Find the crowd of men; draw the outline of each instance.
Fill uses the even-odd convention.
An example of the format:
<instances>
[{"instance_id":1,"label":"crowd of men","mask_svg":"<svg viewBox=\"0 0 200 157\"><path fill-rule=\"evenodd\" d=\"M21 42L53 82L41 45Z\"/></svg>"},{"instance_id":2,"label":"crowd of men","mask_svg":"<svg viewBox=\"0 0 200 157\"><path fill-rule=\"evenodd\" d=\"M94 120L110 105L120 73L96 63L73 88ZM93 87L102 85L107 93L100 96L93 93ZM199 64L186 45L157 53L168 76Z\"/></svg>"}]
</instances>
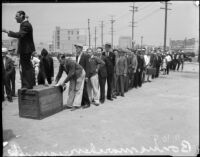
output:
<instances>
[{"instance_id":1,"label":"crowd of men","mask_svg":"<svg viewBox=\"0 0 200 157\"><path fill-rule=\"evenodd\" d=\"M150 50L142 49L135 50L131 49L112 49L111 44L107 42L104 47L99 47L95 49L88 48L84 53L82 44L75 44L76 52L76 59L66 57L65 54L58 55L57 58L60 64L58 73L56 76L54 82L54 64L51 56L46 49L42 50L40 55L37 55L34 51L31 56L31 61L33 68L34 77L32 85L51 85L49 84L60 85L64 90L66 87L66 83L69 81L68 101L66 106L70 107L74 110L80 108L86 108L93 104L97 106L104 103L106 99L112 101L119 96L124 97L126 92L133 88L138 88L142 87L142 84L146 82L151 82L153 79L158 78L161 72L163 75L168 74L170 70L174 71L179 69L183 70L184 62L184 55L181 51L164 53L159 49ZM15 89L15 79L17 62L13 49L7 50L6 48L2 48L2 60L3 84L7 95L8 101L12 102L12 97L16 96ZM67 77L62 84L58 84L64 70L67 75ZM4 101L4 88L2 88L2 97ZM154 73L150 73L150 69L154 69ZM106 82L107 84L107 93L105 93L106 89ZM20 69L20 75L21 73L21 67Z\"/></svg>"},{"instance_id":2,"label":"crowd of men","mask_svg":"<svg viewBox=\"0 0 200 157\"><path fill-rule=\"evenodd\" d=\"M67 106L75 110L79 108L87 108L92 104L97 105L105 103L105 95L108 101L112 101L119 96L124 97L126 92L132 88L142 87L143 82L151 82L151 80L159 77L160 70L162 69L164 74L169 74L169 70L179 70L180 64L183 71L184 60L184 56L182 52L173 53L169 52L165 53L157 49L150 51L144 49L140 50L124 49L112 49L111 43L106 43L104 47L99 47L94 50L89 48L86 52L83 52L83 45L79 44L75 44L76 52L76 57L75 61L62 55L58 59L60 63L58 75L54 78L54 72L53 59L48 53L46 49L42 50L41 54L38 58L35 53L35 47L33 39L33 29L24 11L20 10L16 14L15 18L17 23L20 23L20 28L19 32L14 32L6 29L2 29L2 32L7 33L8 37L18 38L18 43L17 54L19 58L21 85L21 90L25 91L32 88L36 85L43 84L53 84L56 86L60 86L62 90L65 90L67 81L69 82L68 99ZM4 94L6 90L8 101L12 102L12 97L16 96L15 92L15 78L16 72L15 67L15 63L12 59L12 53L10 53L10 57L7 49L2 47L2 100L5 100ZM66 72L67 76L65 80L60 84L58 83L61 77L63 72ZM105 92L106 82L107 84L107 95Z\"/></svg>"}]
</instances>

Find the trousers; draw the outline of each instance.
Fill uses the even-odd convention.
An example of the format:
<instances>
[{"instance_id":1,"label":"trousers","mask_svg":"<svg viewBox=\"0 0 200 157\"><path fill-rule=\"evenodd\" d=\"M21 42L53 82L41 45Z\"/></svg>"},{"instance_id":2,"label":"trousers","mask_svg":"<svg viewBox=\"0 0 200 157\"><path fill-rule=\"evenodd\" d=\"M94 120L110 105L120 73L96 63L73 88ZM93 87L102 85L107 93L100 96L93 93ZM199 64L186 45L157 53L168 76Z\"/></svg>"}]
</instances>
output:
<instances>
[{"instance_id":1,"label":"trousers","mask_svg":"<svg viewBox=\"0 0 200 157\"><path fill-rule=\"evenodd\" d=\"M68 95L67 105L70 106L75 106L79 107L81 106L81 102L83 93L83 90L85 78L85 72L86 71L82 70L82 73L80 77L79 78L70 80L69 86Z\"/></svg>"},{"instance_id":2,"label":"trousers","mask_svg":"<svg viewBox=\"0 0 200 157\"><path fill-rule=\"evenodd\" d=\"M99 103L100 94L99 87L99 83L98 74L93 75L95 76L90 77L89 81L88 82L88 87L87 85L88 89L88 94L90 101L94 100L96 102L94 103Z\"/></svg>"}]
</instances>

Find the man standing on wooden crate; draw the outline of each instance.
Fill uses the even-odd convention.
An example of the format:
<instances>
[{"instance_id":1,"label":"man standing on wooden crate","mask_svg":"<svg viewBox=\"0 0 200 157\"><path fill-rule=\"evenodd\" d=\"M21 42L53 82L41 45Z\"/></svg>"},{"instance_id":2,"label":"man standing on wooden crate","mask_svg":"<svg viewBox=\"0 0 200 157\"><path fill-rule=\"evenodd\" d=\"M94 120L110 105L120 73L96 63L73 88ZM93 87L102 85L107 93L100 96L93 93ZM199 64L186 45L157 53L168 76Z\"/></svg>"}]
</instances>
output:
<instances>
[{"instance_id":1,"label":"man standing on wooden crate","mask_svg":"<svg viewBox=\"0 0 200 157\"><path fill-rule=\"evenodd\" d=\"M67 105L68 107L72 107L71 111L81 108L81 103L83 92L84 83L85 77L85 72L82 66L70 59L65 59L65 55L61 56L59 70L55 80L55 83L57 84L61 77L64 70L66 72L67 76L66 78L61 85L62 85L63 88L66 88L66 84L69 80L70 81L69 86L68 96Z\"/></svg>"},{"instance_id":2,"label":"man standing on wooden crate","mask_svg":"<svg viewBox=\"0 0 200 157\"><path fill-rule=\"evenodd\" d=\"M21 55L20 56L20 63L22 71L21 76L22 84L22 88L25 89L32 89L35 84L34 85L35 81L34 70L31 61L31 55L35 50L35 46L33 40L33 30L32 26L26 18L28 18L25 14L25 12L23 11L18 11L16 14L15 18L18 24L19 22L20 24L20 28L19 32L15 32L9 31L5 29L2 29L2 33L3 32L7 33L9 37L18 38L18 49L17 54Z\"/></svg>"}]
</instances>

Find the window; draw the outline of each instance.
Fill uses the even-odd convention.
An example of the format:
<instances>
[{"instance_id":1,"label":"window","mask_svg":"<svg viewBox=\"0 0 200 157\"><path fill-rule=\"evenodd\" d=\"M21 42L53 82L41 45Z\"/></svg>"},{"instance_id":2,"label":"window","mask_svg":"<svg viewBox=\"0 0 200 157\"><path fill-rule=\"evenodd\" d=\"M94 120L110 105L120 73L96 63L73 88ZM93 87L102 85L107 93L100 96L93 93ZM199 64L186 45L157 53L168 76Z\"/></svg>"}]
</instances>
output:
<instances>
[{"instance_id":1,"label":"window","mask_svg":"<svg viewBox=\"0 0 200 157\"><path fill-rule=\"evenodd\" d=\"M73 35L73 31L71 31L72 36Z\"/></svg>"},{"instance_id":2,"label":"window","mask_svg":"<svg viewBox=\"0 0 200 157\"><path fill-rule=\"evenodd\" d=\"M77 31L77 35L79 35L79 31Z\"/></svg>"},{"instance_id":3,"label":"window","mask_svg":"<svg viewBox=\"0 0 200 157\"><path fill-rule=\"evenodd\" d=\"M79 40L79 37L77 37L77 40Z\"/></svg>"},{"instance_id":4,"label":"window","mask_svg":"<svg viewBox=\"0 0 200 157\"><path fill-rule=\"evenodd\" d=\"M68 40L70 40L70 37L68 37Z\"/></svg>"},{"instance_id":5,"label":"window","mask_svg":"<svg viewBox=\"0 0 200 157\"><path fill-rule=\"evenodd\" d=\"M68 31L68 36L70 33L70 31Z\"/></svg>"}]
</instances>

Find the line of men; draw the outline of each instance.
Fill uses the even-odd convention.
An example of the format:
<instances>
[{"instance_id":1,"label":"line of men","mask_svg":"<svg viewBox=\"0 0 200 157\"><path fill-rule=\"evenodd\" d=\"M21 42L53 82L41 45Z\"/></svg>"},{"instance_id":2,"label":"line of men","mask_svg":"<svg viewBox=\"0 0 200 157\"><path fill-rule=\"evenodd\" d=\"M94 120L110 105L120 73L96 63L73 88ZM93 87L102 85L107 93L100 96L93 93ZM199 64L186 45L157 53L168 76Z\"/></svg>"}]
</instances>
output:
<instances>
[{"instance_id":1,"label":"line of men","mask_svg":"<svg viewBox=\"0 0 200 157\"><path fill-rule=\"evenodd\" d=\"M66 88L66 83L69 82L69 87L67 107L73 108L70 110L75 110L81 108L88 108L92 104L97 106L101 103L102 105L105 101L105 96L108 98L106 99L112 101L119 96L125 97L124 93L133 88L142 87L143 82L151 82L152 79L159 77L160 70L162 66L164 58L167 58L167 70L170 66L171 60L169 54L165 55L160 53L160 51L158 50L152 52L146 53L146 50L117 49L112 49L110 43L106 43L104 52L102 47L98 47L95 51L89 48L86 52L83 52L83 44L75 44L76 52L76 62L68 58L65 58L65 55L58 57L60 64L59 70L55 80L55 85L60 85L64 88ZM67 76L63 83L59 84L58 83L64 71L66 72ZM153 74L149 71L152 67L155 71ZM107 94L105 94L106 88L106 81L107 83ZM168 69L167 74L170 74Z\"/></svg>"},{"instance_id":2,"label":"line of men","mask_svg":"<svg viewBox=\"0 0 200 157\"><path fill-rule=\"evenodd\" d=\"M91 48L84 52L83 51L83 45L79 44L75 45L77 53L76 62L79 63L85 72L85 77L83 87L83 93L81 97L81 107L85 108L89 107L92 102L97 106L101 103L102 105L105 101L105 86L107 81L107 99L111 101L119 96L124 97L124 93L133 88L141 87L143 82L151 82L150 79L158 78L160 69L162 69L164 74L169 74L169 70L178 70L181 63L183 70L184 59L183 53L178 52L167 53L166 55L157 50L147 53L145 49L141 50L121 49L116 49L112 50L111 46L108 42L105 46L105 52L102 47L98 47L94 52ZM46 49L43 49L38 60L36 53L32 53L31 61L34 68L35 80L34 85L47 84L51 84L54 80L54 72L53 59L48 53ZM16 57L14 58L14 53L13 49L9 51L2 47L3 64L2 68L5 67L2 71L7 73L4 76L3 80L7 95L8 101L12 102L12 97L16 96L15 91L15 77ZM57 84L62 74L62 68L60 68L54 83ZM153 75L148 74L148 67L156 68L156 73ZM69 102L67 106L72 107L72 103L73 101L69 99ZM60 57L62 58L58 58L61 64L61 60L65 60L65 56ZM2 99L4 99L4 88L2 88ZM73 96L69 97L74 99ZM78 80L74 80L75 82Z\"/></svg>"}]
</instances>

